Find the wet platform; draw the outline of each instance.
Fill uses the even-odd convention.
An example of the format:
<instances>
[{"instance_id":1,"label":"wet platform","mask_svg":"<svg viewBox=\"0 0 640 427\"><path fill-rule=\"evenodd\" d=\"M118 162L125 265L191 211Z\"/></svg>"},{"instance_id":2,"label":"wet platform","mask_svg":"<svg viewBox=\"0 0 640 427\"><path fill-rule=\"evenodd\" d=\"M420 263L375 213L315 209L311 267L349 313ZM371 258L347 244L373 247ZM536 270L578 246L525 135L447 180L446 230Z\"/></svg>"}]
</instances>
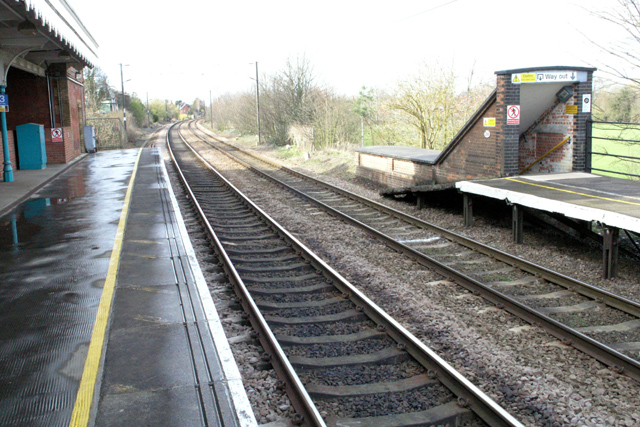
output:
<instances>
[{"instance_id":1,"label":"wet platform","mask_svg":"<svg viewBox=\"0 0 640 427\"><path fill-rule=\"evenodd\" d=\"M14 182L8 182L0 181L0 217L19 203L23 201L33 193L49 182L77 162L82 160L86 154L84 154L67 164L53 164L47 165L44 169L26 170L13 170Z\"/></svg>"},{"instance_id":2,"label":"wet platform","mask_svg":"<svg viewBox=\"0 0 640 427\"><path fill-rule=\"evenodd\" d=\"M459 192L507 201L512 204L549 212L558 213L574 219L598 222L605 225L640 233L640 184L636 181L622 179L586 173L576 172L572 173L533 175L478 181L462 181L455 184Z\"/></svg>"},{"instance_id":3,"label":"wet platform","mask_svg":"<svg viewBox=\"0 0 640 427\"><path fill-rule=\"evenodd\" d=\"M188 237L157 148L96 153L78 162L0 218L0 426L120 426L143 425L168 426L252 426L256 424L236 366Z\"/></svg>"}]
</instances>

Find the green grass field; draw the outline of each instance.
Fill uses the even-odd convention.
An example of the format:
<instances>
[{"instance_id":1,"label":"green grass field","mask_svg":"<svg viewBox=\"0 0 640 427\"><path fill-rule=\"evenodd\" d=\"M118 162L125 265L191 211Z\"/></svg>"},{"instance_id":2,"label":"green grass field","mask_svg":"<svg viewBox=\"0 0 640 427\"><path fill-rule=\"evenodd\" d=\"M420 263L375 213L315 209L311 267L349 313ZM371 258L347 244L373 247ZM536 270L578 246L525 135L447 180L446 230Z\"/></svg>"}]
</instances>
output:
<instances>
[{"instance_id":1,"label":"green grass field","mask_svg":"<svg viewBox=\"0 0 640 427\"><path fill-rule=\"evenodd\" d=\"M592 168L601 169L631 174L640 175L640 125L621 125L594 123L592 134L592 152L613 154L639 158L635 160L631 159L622 159L609 156L605 156L594 154L592 157ZM595 173L620 178L633 179L638 180L640 178L600 171L592 171ZM616 141L620 139L625 141Z\"/></svg>"}]
</instances>

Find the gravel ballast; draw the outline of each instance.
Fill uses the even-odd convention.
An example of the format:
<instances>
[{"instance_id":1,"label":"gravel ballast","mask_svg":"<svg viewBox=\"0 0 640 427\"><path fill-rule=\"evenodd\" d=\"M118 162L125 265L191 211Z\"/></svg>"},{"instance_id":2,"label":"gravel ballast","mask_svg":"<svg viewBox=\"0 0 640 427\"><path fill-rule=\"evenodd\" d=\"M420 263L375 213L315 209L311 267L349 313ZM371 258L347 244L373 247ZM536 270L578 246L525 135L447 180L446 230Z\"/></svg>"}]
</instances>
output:
<instances>
[{"instance_id":1,"label":"gravel ballast","mask_svg":"<svg viewBox=\"0 0 640 427\"><path fill-rule=\"evenodd\" d=\"M276 220L458 370L526 425L629 426L640 425L640 387L638 383L614 372L585 354L561 343L540 329L533 327L389 249L370 236L314 208L249 171L234 166L221 154L207 154L206 158L218 165L228 179ZM621 260L619 278L607 281L600 279L601 255L597 250L547 232L537 233L527 232L525 245L514 245L510 229L501 221L478 217L473 228L463 228L461 216L441 209L418 209L405 203L381 198L375 191L338 178L322 177L327 181L464 235L558 271L631 298L637 298L640 289L638 267L630 261ZM247 350L255 358L255 351Z\"/></svg>"}]
</instances>

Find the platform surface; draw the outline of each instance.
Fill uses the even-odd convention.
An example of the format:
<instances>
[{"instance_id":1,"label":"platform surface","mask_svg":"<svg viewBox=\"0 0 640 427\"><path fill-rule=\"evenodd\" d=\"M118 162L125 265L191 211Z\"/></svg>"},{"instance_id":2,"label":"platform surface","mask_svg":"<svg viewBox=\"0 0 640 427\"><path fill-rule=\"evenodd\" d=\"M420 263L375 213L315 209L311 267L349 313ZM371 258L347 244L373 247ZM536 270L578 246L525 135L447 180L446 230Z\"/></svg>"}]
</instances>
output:
<instances>
[{"instance_id":1,"label":"platform surface","mask_svg":"<svg viewBox=\"0 0 640 427\"><path fill-rule=\"evenodd\" d=\"M403 146L372 146L370 147L357 147L354 151L366 154L370 154L380 156L423 163L433 164L441 153L443 151L437 150L432 150Z\"/></svg>"},{"instance_id":2,"label":"platform surface","mask_svg":"<svg viewBox=\"0 0 640 427\"><path fill-rule=\"evenodd\" d=\"M27 196L38 189L44 184L48 182L84 158L88 154L84 154L66 164L49 164L44 169L26 170L13 170L14 182L5 182L0 176L0 216L13 207Z\"/></svg>"},{"instance_id":3,"label":"platform surface","mask_svg":"<svg viewBox=\"0 0 640 427\"><path fill-rule=\"evenodd\" d=\"M572 218L589 221L597 221L604 224L640 233L640 182L580 172L559 174L529 175L480 181L463 181L456 183L456 188L465 193L474 194L507 201L511 203L549 212L559 213Z\"/></svg>"},{"instance_id":4,"label":"platform surface","mask_svg":"<svg viewBox=\"0 0 640 427\"><path fill-rule=\"evenodd\" d=\"M127 152L105 152L79 162L0 219L0 426L68 426L84 364L84 360L107 270L125 194L137 154L136 150Z\"/></svg>"},{"instance_id":5,"label":"platform surface","mask_svg":"<svg viewBox=\"0 0 640 427\"><path fill-rule=\"evenodd\" d=\"M97 153L74 165L0 219L0 426L68 426L78 404L87 373L95 338L92 334L100 320L96 316L110 279L114 252L120 254L108 327L89 401L93 403L89 425L106 426L152 425L157 426L255 426L255 420L242 386L241 379L195 257L157 148L144 148L136 171L134 167L139 149ZM130 203L124 201L133 175ZM120 227L123 210L127 216L123 233Z\"/></svg>"}]
</instances>

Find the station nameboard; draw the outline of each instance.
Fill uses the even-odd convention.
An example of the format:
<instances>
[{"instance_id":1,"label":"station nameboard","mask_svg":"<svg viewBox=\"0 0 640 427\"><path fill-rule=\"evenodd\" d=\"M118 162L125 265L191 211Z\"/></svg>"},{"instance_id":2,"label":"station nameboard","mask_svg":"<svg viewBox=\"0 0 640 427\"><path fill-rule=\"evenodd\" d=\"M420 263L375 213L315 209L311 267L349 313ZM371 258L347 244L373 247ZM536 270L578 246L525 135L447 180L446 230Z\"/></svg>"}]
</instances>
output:
<instances>
[{"instance_id":1,"label":"station nameboard","mask_svg":"<svg viewBox=\"0 0 640 427\"><path fill-rule=\"evenodd\" d=\"M511 82L515 84L536 83L550 83L573 82L586 81L586 73L569 70L565 70L561 71L535 71L528 73L512 74Z\"/></svg>"}]
</instances>

